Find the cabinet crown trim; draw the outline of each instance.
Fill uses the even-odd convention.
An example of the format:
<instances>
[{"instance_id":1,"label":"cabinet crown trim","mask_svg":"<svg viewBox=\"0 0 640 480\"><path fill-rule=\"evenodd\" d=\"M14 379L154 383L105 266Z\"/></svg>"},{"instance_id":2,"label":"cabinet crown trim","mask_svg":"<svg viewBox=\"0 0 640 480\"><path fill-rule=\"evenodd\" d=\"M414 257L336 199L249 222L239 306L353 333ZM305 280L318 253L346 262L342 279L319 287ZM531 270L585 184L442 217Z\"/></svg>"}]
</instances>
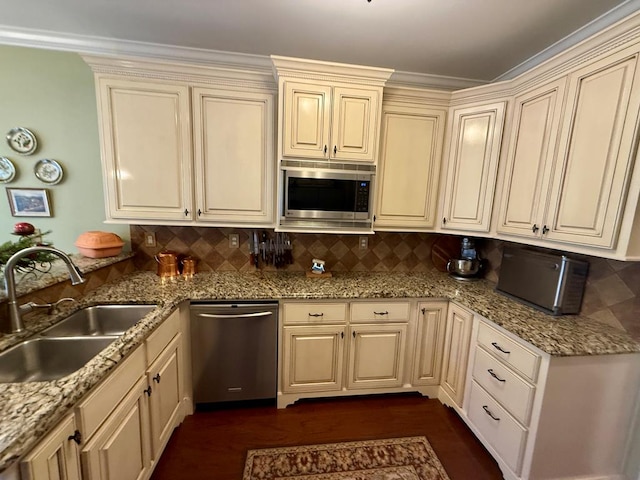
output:
<instances>
[{"instance_id":1,"label":"cabinet crown trim","mask_svg":"<svg viewBox=\"0 0 640 480\"><path fill-rule=\"evenodd\" d=\"M276 78L285 77L289 78L323 80L332 82L351 83L356 82L359 84L378 86L383 86L393 73L393 69L344 64L339 63L286 57L271 55L274 68L273 73Z\"/></svg>"}]
</instances>

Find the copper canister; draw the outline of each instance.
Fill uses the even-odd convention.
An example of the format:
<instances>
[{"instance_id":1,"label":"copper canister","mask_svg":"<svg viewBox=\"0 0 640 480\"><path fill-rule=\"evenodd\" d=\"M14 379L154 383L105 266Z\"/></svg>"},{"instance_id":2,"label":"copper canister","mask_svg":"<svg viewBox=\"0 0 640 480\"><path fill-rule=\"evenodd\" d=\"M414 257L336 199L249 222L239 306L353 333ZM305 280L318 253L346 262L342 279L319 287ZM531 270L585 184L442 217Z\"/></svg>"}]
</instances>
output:
<instances>
[{"instance_id":1,"label":"copper canister","mask_svg":"<svg viewBox=\"0 0 640 480\"><path fill-rule=\"evenodd\" d=\"M197 270L196 268L197 260L192 257L187 256L182 261L182 275L185 277L190 277L195 274Z\"/></svg>"},{"instance_id":2,"label":"copper canister","mask_svg":"<svg viewBox=\"0 0 640 480\"><path fill-rule=\"evenodd\" d=\"M168 251L164 251L159 253L155 256L155 259L158 264L157 273L161 278L168 278L177 276L179 274L178 269L178 265L177 254L174 252Z\"/></svg>"}]
</instances>

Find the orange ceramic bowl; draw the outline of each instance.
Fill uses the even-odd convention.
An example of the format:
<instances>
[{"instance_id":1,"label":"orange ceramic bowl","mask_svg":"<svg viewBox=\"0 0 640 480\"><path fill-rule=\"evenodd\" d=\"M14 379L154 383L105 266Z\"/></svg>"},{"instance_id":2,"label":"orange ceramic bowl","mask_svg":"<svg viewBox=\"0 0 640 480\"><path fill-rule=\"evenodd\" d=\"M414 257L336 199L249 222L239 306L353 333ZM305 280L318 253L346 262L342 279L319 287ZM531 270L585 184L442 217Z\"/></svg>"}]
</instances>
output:
<instances>
[{"instance_id":1,"label":"orange ceramic bowl","mask_svg":"<svg viewBox=\"0 0 640 480\"><path fill-rule=\"evenodd\" d=\"M80 235L74 244L78 249L79 253L86 257L95 258L101 258L115 256L121 253L124 242L119 236L111 232L95 231L89 231Z\"/></svg>"}]
</instances>

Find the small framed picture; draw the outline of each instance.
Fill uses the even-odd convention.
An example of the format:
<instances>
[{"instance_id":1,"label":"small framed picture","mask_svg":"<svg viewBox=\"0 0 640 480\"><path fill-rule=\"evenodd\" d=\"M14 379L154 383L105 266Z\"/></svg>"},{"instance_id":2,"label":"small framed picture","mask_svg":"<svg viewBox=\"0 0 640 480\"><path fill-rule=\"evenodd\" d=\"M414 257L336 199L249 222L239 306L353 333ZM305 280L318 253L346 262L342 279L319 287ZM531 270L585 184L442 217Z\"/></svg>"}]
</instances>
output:
<instances>
[{"instance_id":1,"label":"small framed picture","mask_svg":"<svg viewBox=\"0 0 640 480\"><path fill-rule=\"evenodd\" d=\"M51 208L47 189L23 188L6 188L11 212L14 217L52 217Z\"/></svg>"}]
</instances>

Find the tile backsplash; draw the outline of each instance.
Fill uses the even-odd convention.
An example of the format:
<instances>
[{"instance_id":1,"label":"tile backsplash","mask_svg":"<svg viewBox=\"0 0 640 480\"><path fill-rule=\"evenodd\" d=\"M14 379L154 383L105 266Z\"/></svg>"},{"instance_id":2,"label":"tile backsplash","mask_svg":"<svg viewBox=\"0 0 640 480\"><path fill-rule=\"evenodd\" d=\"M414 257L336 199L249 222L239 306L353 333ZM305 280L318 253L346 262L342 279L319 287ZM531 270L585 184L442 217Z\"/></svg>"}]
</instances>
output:
<instances>
[{"instance_id":1,"label":"tile backsplash","mask_svg":"<svg viewBox=\"0 0 640 480\"><path fill-rule=\"evenodd\" d=\"M640 262L626 262L574 254L568 255L589 261L589 272L580 314L625 330L634 338L640 342ZM486 276L490 281L497 282L499 274L503 246L508 243L496 240L487 240L482 243L481 254L489 263Z\"/></svg>"},{"instance_id":2,"label":"tile backsplash","mask_svg":"<svg viewBox=\"0 0 640 480\"><path fill-rule=\"evenodd\" d=\"M359 235L308 234L289 234L293 247L293 263L284 268L289 271L305 271L310 269L313 257L325 260L327 269L332 271L413 272L425 272L435 268L431 258L432 245L441 235L421 233L382 233L367 235L368 247L360 250ZM195 227L147 226L131 226L131 235L132 248L136 253L136 264L139 269L156 271L155 254L164 249L198 258L198 271L253 271L256 267L250 264L249 240L253 230L246 229ZM157 244L154 248L144 246L145 232L154 232ZM239 235L239 248L230 248L228 236L233 233ZM264 270L275 270L275 266L267 265ZM273 237L273 231L267 231L268 236Z\"/></svg>"},{"instance_id":3,"label":"tile backsplash","mask_svg":"<svg viewBox=\"0 0 640 480\"><path fill-rule=\"evenodd\" d=\"M309 269L313 258L324 259L329 271L414 272L427 272L442 266L437 255L432 255L433 245L445 245L454 250L460 237L426 233L410 233L378 232L373 235L367 235L368 248L360 250L359 235L308 234L289 234L293 245L293 263L284 268L289 271L304 271ZM156 226L130 226L132 250L138 254L134 259L137 269L156 271L154 255L162 250L169 250L198 258L198 271L254 271L256 267L250 264L249 239L253 230L229 228ZM640 340L640 263L615 261L594 257L583 257L591 263L581 313L589 317L628 331L635 338ZM476 239L479 255L486 260L485 276L489 281L497 282L504 242L490 239ZM144 246L145 232L154 232L157 244L154 248ZM230 248L228 236L233 233L239 235L239 248ZM264 270L275 270L274 266L264 266ZM273 236L273 231L267 231L269 236Z\"/></svg>"}]
</instances>

